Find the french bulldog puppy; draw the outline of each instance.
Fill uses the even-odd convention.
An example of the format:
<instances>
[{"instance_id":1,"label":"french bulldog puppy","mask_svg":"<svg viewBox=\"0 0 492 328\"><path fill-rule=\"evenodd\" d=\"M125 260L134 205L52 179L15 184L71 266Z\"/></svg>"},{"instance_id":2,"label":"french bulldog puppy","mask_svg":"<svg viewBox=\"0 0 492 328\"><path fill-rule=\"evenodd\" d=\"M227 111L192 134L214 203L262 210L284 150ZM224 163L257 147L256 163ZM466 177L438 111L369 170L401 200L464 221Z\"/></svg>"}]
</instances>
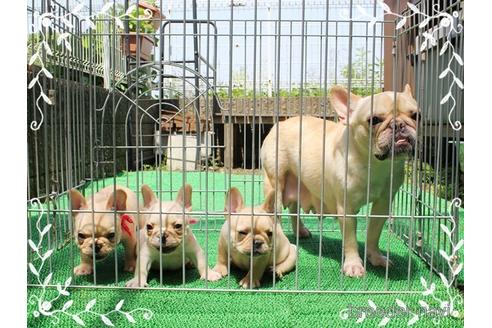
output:
<instances>
[{"instance_id":1,"label":"french bulldog puppy","mask_svg":"<svg viewBox=\"0 0 492 328\"><path fill-rule=\"evenodd\" d=\"M136 211L138 200L134 192L127 188L119 186L112 186L108 186L93 195L94 203L92 203L92 197L84 198L82 194L75 189L70 189L70 196L71 206L73 211L79 210L94 211L94 215L90 212L72 212L74 225L75 239L80 252L81 261L79 265L74 268L74 274L79 276L92 274L93 270L93 257L97 261L102 260L110 254L121 241L125 248L125 258L124 271L134 272L136 257L135 249L136 241L136 227L137 221L133 219L132 215L121 213L125 211ZM116 216L116 226L115 223L115 218L113 213L101 213L98 211L111 211L115 209L119 212Z\"/></svg>"},{"instance_id":2,"label":"french bulldog puppy","mask_svg":"<svg viewBox=\"0 0 492 328\"><path fill-rule=\"evenodd\" d=\"M178 191L177 200L164 202L158 200L149 186L143 185L141 189L144 201L143 211L154 212L146 214L142 212L142 216L145 221L145 227L140 232L139 238L140 248L138 255L134 278L127 282L126 287L146 287L148 274L150 268L159 269L162 257L162 269L167 270L174 270L181 269L183 265L183 246L185 257L185 265L192 265L198 269L201 279L207 278L211 282L220 279L220 275L207 267L204 252L198 243L191 229L190 225L197 222L187 214L172 214L168 212L181 213L185 208L185 213L190 213L192 205L191 201L192 187L187 184ZM157 214L162 210L162 215Z\"/></svg>"},{"instance_id":3,"label":"french bulldog puppy","mask_svg":"<svg viewBox=\"0 0 492 328\"><path fill-rule=\"evenodd\" d=\"M277 127L273 126L263 143L261 150L261 156L264 172L264 191L266 196L274 188L278 186L277 200L278 212L284 207L288 207L291 213L296 212L297 204L307 213L311 210L320 214L322 201L324 214L338 214L344 242L344 255L343 272L350 277L359 277L365 274L365 269L359 255L356 234L356 218L342 216L356 214L362 206L366 204L367 188L369 183L369 202L372 202L372 214L387 216L390 202L402 183L404 175L404 162L407 156L413 153L416 141L416 121L419 114L419 108L409 85L401 93L385 92L374 95L373 111L371 116L371 96L360 97L350 93L343 87L337 86L332 88L329 99L332 107L337 113L340 119L337 123L313 117L302 117L301 167L298 167L299 157L300 117L294 117L278 123L278 158L276 158ZM378 245L385 219L372 217L368 222L367 253L369 262L375 266L385 266L391 264L380 252ZM295 232L299 229L299 237L310 237L310 232L303 226L302 221L292 217L292 226ZM298 181L298 173L301 181L299 199L297 199ZM347 179L345 183L346 159L348 160ZM370 179L368 179L368 168L369 160L371 166ZM324 195L321 201L321 188L324 183ZM346 185L346 206L344 206L344 193ZM325 142L325 149L323 158L323 138ZM321 178L324 165L324 180ZM323 126L327 130L323 136ZM278 165L278 176L275 174Z\"/></svg>"},{"instance_id":4,"label":"french bulldog puppy","mask_svg":"<svg viewBox=\"0 0 492 328\"><path fill-rule=\"evenodd\" d=\"M275 259L275 274L280 278L295 267L297 252L296 245L290 244L279 223L275 224L274 217L255 214L273 213L275 197L273 192L269 194L263 204L254 208L244 207L243 199L238 189L233 187L228 192L225 204L225 211L232 214L226 214L226 220L221 230L218 245L218 254L217 263L214 270L222 276L228 275L228 243L230 243L230 257L231 263L239 268L248 272L239 284L244 288L255 288L260 286L260 281L267 267L273 269L273 262ZM251 257L253 257L253 267L251 268ZM275 241L275 258L273 253ZM252 278L252 285L249 284Z\"/></svg>"}]
</instances>

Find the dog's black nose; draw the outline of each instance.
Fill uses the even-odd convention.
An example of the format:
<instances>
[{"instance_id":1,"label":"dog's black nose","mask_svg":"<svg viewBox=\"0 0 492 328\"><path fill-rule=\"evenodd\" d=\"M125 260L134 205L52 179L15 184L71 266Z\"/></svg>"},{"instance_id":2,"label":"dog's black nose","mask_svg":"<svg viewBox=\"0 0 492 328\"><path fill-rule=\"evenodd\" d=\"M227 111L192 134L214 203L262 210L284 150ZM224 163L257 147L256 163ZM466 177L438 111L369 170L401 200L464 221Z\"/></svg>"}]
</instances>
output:
<instances>
[{"instance_id":1,"label":"dog's black nose","mask_svg":"<svg viewBox=\"0 0 492 328\"><path fill-rule=\"evenodd\" d=\"M405 123L405 122L401 120L394 120L394 118L391 122L391 128L394 130L400 131L406 128Z\"/></svg>"},{"instance_id":2,"label":"dog's black nose","mask_svg":"<svg viewBox=\"0 0 492 328\"><path fill-rule=\"evenodd\" d=\"M94 246L95 253L99 253L101 249L101 245L97 244Z\"/></svg>"},{"instance_id":3,"label":"dog's black nose","mask_svg":"<svg viewBox=\"0 0 492 328\"><path fill-rule=\"evenodd\" d=\"M167 236L163 235L161 237L161 244L165 245L166 243L166 237Z\"/></svg>"},{"instance_id":4,"label":"dog's black nose","mask_svg":"<svg viewBox=\"0 0 492 328\"><path fill-rule=\"evenodd\" d=\"M254 248L256 249L261 248L261 247L263 244L263 242L261 241L255 240L254 243Z\"/></svg>"}]
</instances>

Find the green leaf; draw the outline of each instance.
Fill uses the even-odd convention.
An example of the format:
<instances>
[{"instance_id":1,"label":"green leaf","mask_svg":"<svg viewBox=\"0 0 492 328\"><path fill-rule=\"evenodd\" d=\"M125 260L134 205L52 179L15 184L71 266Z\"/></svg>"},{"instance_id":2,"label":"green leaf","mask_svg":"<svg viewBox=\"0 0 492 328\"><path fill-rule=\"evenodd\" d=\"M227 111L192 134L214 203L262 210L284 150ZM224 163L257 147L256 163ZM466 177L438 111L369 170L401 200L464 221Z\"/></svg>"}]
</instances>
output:
<instances>
[{"instance_id":1,"label":"green leaf","mask_svg":"<svg viewBox=\"0 0 492 328\"><path fill-rule=\"evenodd\" d=\"M115 310L118 311L122 308L124 301L124 299L123 299L119 301L115 307Z\"/></svg>"},{"instance_id":2,"label":"green leaf","mask_svg":"<svg viewBox=\"0 0 492 328\"><path fill-rule=\"evenodd\" d=\"M43 283L43 286L47 286L50 282L53 274L51 273L49 273L47 277L45 279Z\"/></svg>"},{"instance_id":3,"label":"green leaf","mask_svg":"<svg viewBox=\"0 0 492 328\"><path fill-rule=\"evenodd\" d=\"M104 315L101 315L101 319L104 323L105 324L108 326L114 326L114 325L108 317Z\"/></svg>"},{"instance_id":4,"label":"green leaf","mask_svg":"<svg viewBox=\"0 0 492 328\"><path fill-rule=\"evenodd\" d=\"M52 224L49 224L45 226L41 232L41 236L45 235L51 228L52 226ZM45 95L47 94L41 93L43 97L43 99L48 103L51 104L51 102L47 96ZM45 96L47 99L49 101L46 101L46 99L44 99Z\"/></svg>"},{"instance_id":5,"label":"green leaf","mask_svg":"<svg viewBox=\"0 0 492 328\"><path fill-rule=\"evenodd\" d=\"M28 265L30 270L35 276L39 276L39 272L36 269L32 263L29 263Z\"/></svg>"},{"instance_id":6,"label":"green leaf","mask_svg":"<svg viewBox=\"0 0 492 328\"><path fill-rule=\"evenodd\" d=\"M67 301L64 305L63 304L62 311L65 311L72 306L74 301L72 300Z\"/></svg>"},{"instance_id":7,"label":"green leaf","mask_svg":"<svg viewBox=\"0 0 492 328\"><path fill-rule=\"evenodd\" d=\"M75 313L73 316L72 314L72 319L78 324L82 326L86 326L85 325L84 321L77 315Z\"/></svg>"},{"instance_id":8,"label":"green leaf","mask_svg":"<svg viewBox=\"0 0 492 328\"><path fill-rule=\"evenodd\" d=\"M127 320L131 323L136 323L136 321L129 313L125 313L125 316Z\"/></svg>"},{"instance_id":9,"label":"green leaf","mask_svg":"<svg viewBox=\"0 0 492 328\"><path fill-rule=\"evenodd\" d=\"M38 251L38 247L35 244L30 238L28 241L28 243L29 245L34 252L37 252Z\"/></svg>"},{"instance_id":10,"label":"green leaf","mask_svg":"<svg viewBox=\"0 0 492 328\"><path fill-rule=\"evenodd\" d=\"M92 300L88 302L85 308L85 312L86 311L92 310L91 309L96 303L96 299L92 299Z\"/></svg>"}]
</instances>

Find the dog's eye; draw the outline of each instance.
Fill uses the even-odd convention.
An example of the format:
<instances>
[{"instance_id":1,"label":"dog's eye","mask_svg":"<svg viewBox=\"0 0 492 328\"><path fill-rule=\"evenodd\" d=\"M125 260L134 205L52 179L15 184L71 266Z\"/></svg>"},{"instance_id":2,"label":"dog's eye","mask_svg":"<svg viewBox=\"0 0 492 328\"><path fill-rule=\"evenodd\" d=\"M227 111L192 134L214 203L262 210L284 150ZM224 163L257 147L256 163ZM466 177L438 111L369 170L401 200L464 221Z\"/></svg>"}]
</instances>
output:
<instances>
[{"instance_id":1,"label":"dog's eye","mask_svg":"<svg viewBox=\"0 0 492 328\"><path fill-rule=\"evenodd\" d=\"M248 234L248 232L246 231L240 231L238 232L239 234L244 236Z\"/></svg>"},{"instance_id":2,"label":"dog's eye","mask_svg":"<svg viewBox=\"0 0 492 328\"><path fill-rule=\"evenodd\" d=\"M183 224L175 224L174 227L176 229L181 229L182 225Z\"/></svg>"},{"instance_id":3,"label":"dog's eye","mask_svg":"<svg viewBox=\"0 0 492 328\"><path fill-rule=\"evenodd\" d=\"M86 236L82 233L78 233L78 238L81 239L86 239Z\"/></svg>"},{"instance_id":4,"label":"dog's eye","mask_svg":"<svg viewBox=\"0 0 492 328\"><path fill-rule=\"evenodd\" d=\"M368 124L371 125L376 125L382 122L382 121L379 117L375 116L373 116L371 120L371 118L368 119Z\"/></svg>"},{"instance_id":5,"label":"dog's eye","mask_svg":"<svg viewBox=\"0 0 492 328\"><path fill-rule=\"evenodd\" d=\"M149 231L153 230L153 226L151 224L147 224L146 227L148 231Z\"/></svg>"},{"instance_id":6,"label":"dog's eye","mask_svg":"<svg viewBox=\"0 0 492 328\"><path fill-rule=\"evenodd\" d=\"M267 235L269 238L272 237L273 234L272 231L267 231Z\"/></svg>"},{"instance_id":7,"label":"dog's eye","mask_svg":"<svg viewBox=\"0 0 492 328\"><path fill-rule=\"evenodd\" d=\"M115 238L115 234L116 233L112 232L107 235L107 239L111 239Z\"/></svg>"},{"instance_id":8,"label":"dog's eye","mask_svg":"<svg viewBox=\"0 0 492 328\"><path fill-rule=\"evenodd\" d=\"M421 117L420 113L418 112L414 112L416 113L412 114L411 119L415 121L418 121L416 120L420 121Z\"/></svg>"}]
</instances>

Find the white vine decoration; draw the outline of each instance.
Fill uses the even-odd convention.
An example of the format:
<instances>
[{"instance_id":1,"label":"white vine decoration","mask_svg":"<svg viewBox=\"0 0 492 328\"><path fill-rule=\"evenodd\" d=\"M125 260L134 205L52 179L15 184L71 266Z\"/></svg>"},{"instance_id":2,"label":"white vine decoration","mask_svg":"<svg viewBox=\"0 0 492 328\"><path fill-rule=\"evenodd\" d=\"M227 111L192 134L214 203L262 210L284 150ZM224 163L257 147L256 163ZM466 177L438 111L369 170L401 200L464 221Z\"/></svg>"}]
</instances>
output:
<instances>
[{"instance_id":1,"label":"white vine decoration","mask_svg":"<svg viewBox=\"0 0 492 328\"><path fill-rule=\"evenodd\" d=\"M53 2L51 10L40 15L38 20L37 25L32 24L34 31L39 31L41 38L40 43L36 45L35 51L30 58L28 64L32 65L37 62L41 69L37 73L28 85L28 90L38 86L40 93L35 102L38 111L40 115L39 121L34 120L30 123L30 127L33 131L37 131L42 126L44 119L44 115L39 102L42 100L49 105L53 105L52 101L44 91L40 79L43 75L49 79L53 79L53 74L46 68L45 61L45 56L52 56L53 52L47 41L45 30L49 30L56 32L54 23L58 20L60 25L64 26L63 30L71 31L59 34L57 38L57 45L61 46L68 52L72 51L70 40L71 32L75 28L69 19L70 15L74 15L80 17L80 21L86 22L91 29L95 30L96 26L93 21L95 17L99 15L114 19L115 23L120 29L125 28L122 19L126 17L133 19L142 21L152 18L152 11L148 9L144 9L144 15L136 17L132 14L136 7L135 3L129 7L124 14L115 16L108 13L114 5L113 1L105 4L99 12L86 16L80 16L79 14L85 6L81 3L79 4L68 13L60 15L56 15L56 4Z\"/></svg>"},{"instance_id":2,"label":"white vine decoration","mask_svg":"<svg viewBox=\"0 0 492 328\"><path fill-rule=\"evenodd\" d=\"M456 106L456 99L453 95L453 90L455 85L462 90L464 89L464 83L458 78L456 74L451 68L452 63L455 62L463 68L464 64L462 57L455 51L455 47L451 41L452 33L460 34L463 30L463 25L458 22L459 12L454 10L452 14L445 12L441 12L439 4L432 4L432 15L428 15L420 11L417 6L409 2L406 4L412 13L408 15L403 15L392 12L389 6L381 0L378 0L378 4L386 14L400 18L396 25L396 30L402 29L405 25L408 19L414 16L419 16L423 18L418 26L420 30L423 30L422 35L424 39L421 43L419 47L420 52L426 51L430 47L437 45L437 41L433 34L438 34L441 30L445 35L446 40L442 45L439 56L442 56L449 51L452 55L446 67L440 74L438 79L442 79L451 74L453 80L450 84L446 94L440 99L440 105L443 105L451 100L452 104L448 114L448 120L453 130L458 131L462 129L462 124L459 120L453 121L452 116ZM355 7L362 15L361 19L365 18L369 19L369 28L371 28L377 23L378 18L366 12L364 8L359 5ZM424 29L432 19L440 19L439 26L430 33ZM348 16L346 10L342 15ZM350 18L344 17L345 20ZM355 18L350 19L355 20Z\"/></svg>"},{"instance_id":3,"label":"white vine decoration","mask_svg":"<svg viewBox=\"0 0 492 328\"><path fill-rule=\"evenodd\" d=\"M421 311L411 311L409 307L402 301L398 299L395 300L396 305L400 308L407 314L411 316L407 323L408 327L414 324L425 315L432 316L432 320L435 325L439 324L441 318L450 316L454 318L459 318L463 315L455 308L457 304L463 304L463 299L460 293L452 294L452 287L457 277L463 268L463 263L457 263L458 258L457 253L464 246L464 241L462 238L455 244L452 237L456 227L455 217L452 214L453 207L458 208L462 207L460 198L454 198L449 205L449 217L448 219L451 224L451 230L445 224L440 224L440 228L448 238L452 249L451 254L447 254L443 249L439 250L439 253L446 261L450 270L451 276L449 280L443 273L439 273L442 284L446 287L446 299L441 299L434 294L436 287L435 283L428 284L424 277L419 278L424 290L421 295L428 297L429 296L438 304L441 311L440 316L436 316L436 310L431 308L429 304L421 298L418 302ZM350 318L349 312L348 308L340 310L339 315L342 320L346 320ZM388 316L384 316L380 321L378 326L386 326L392 318ZM356 321L357 324L363 323L367 317L367 313L361 310L361 315ZM372 311L376 312L378 308L370 298L368 304Z\"/></svg>"},{"instance_id":4,"label":"white vine decoration","mask_svg":"<svg viewBox=\"0 0 492 328\"><path fill-rule=\"evenodd\" d=\"M67 316L79 325L86 326L82 315L91 315L99 317L106 326L114 326L109 316L115 313L121 314L131 323L136 323L133 314L141 312L144 320L150 320L154 314L151 310L144 308L139 308L128 311L122 310L124 302L123 298L116 304L114 309L105 313L100 313L93 310L97 299L90 300L82 311L74 312L69 311L74 303L73 299L66 301L59 310L54 307L55 303L63 296L69 296L70 292L66 289L71 285L72 277L68 277L62 286L59 282L56 286L57 295L51 298L47 297L47 291L53 276L52 272L42 279L41 272L46 262L52 255L54 250L50 249L44 252L42 244L45 236L52 228L51 223L41 228L41 219L44 214L44 208L37 197L30 200L30 206L40 208L40 213L36 222L36 228L39 234L39 239L37 243L30 239L28 241L29 246L38 258L28 264L29 271L35 276L38 284L42 289L40 295L31 295L28 301L32 305L36 305L36 309L31 312L35 318L42 316L51 317L54 324L60 323L60 316ZM38 86L40 93L36 100L36 107L40 115L39 121L33 120L30 124L30 128L35 132L43 125L44 117L40 104L41 100L49 105L53 105L51 100L44 91L40 80L43 75L49 79L53 79L53 75L47 68L45 64L45 56L53 56L53 51L46 40L46 31L50 29L55 32L54 23L59 20L67 31L73 31L74 27L69 20L70 15L78 15L83 8L84 4L78 4L72 11L62 15L56 15L56 5L52 4L51 10L40 15L37 24L34 29L40 33L40 41L29 60L29 65L38 64L40 69L28 85L28 90ZM136 6L132 4L124 14L117 16L107 14L113 3L106 3L100 12L84 17L80 17L80 21L85 21L91 29L96 29L93 19L98 15L103 15L113 18L118 27L123 28L122 18L127 17L143 20L151 17L152 13L146 9L144 16L136 17L131 15ZM57 36L57 45L62 46L66 51L71 52L70 33L65 31ZM33 262L40 263L37 267Z\"/></svg>"},{"instance_id":5,"label":"white vine decoration","mask_svg":"<svg viewBox=\"0 0 492 328\"><path fill-rule=\"evenodd\" d=\"M123 299L118 302L113 310L103 313L98 313L92 309L96 303L96 299L93 299L87 303L84 310L76 312L69 311L74 303L73 299L66 301L60 309L54 309L54 303L63 296L69 296L70 292L66 289L70 286L72 278L70 277L64 282L63 286L59 283L56 285L57 295L48 299L47 290L53 276L51 271L43 280L41 277L42 270L46 262L54 252L52 248L43 253L42 246L45 235L50 231L52 225L48 224L41 228L41 219L44 214L44 208L37 197L29 201L31 206L40 209L40 212L36 222L36 228L39 234L39 239L37 243L30 239L28 241L29 246L36 255L36 259L28 264L29 270L36 278L37 282L42 288L40 295L31 295L29 299L29 304L33 305L37 305L32 314L36 318L42 316L51 317L54 324L60 323L60 316L64 315L70 318L76 323L85 327L85 323L81 315L88 314L98 316L106 326L114 326L109 316L114 313L118 313L122 315L131 323L137 323L133 315L136 312L142 312L143 319L148 320L152 319L153 313L151 310L144 308L139 308L128 311L123 311L122 308L124 303ZM40 261L40 265L36 266L33 262Z\"/></svg>"},{"instance_id":6,"label":"white vine decoration","mask_svg":"<svg viewBox=\"0 0 492 328\"><path fill-rule=\"evenodd\" d=\"M448 114L448 120L452 128L456 131L462 129L462 122L450 119L456 106L456 100L453 95L454 85L463 90L464 85L451 68L453 61L462 67L464 63L460 55L456 52L451 40L452 33L460 34L463 29L463 25L454 21L460 16L456 10L451 14L439 11L439 3L432 6L433 15L428 15L422 12L413 3L406 3L411 12L408 16L402 15L392 12L388 5L381 0L377 2L385 13L400 18L396 25L397 30L403 28L410 17L418 15L423 18L419 25L419 29L424 29L432 19L440 19L439 25L436 30L431 33L426 31L422 33L424 40L419 47L420 52L427 50L429 46L436 46L437 42L433 35L441 29L445 31L446 39L438 55L443 56L446 52L451 52L452 56L446 67L439 75L439 80L451 74L453 79L446 94L441 98L440 105L444 105L451 99L452 104ZM442 283L446 289L446 299L441 299L434 294L436 287L435 283L428 284L424 277L419 278L424 289L422 296L430 297L439 304L439 308L443 311L441 316L433 316L432 320L435 325L439 324L440 318L450 316L458 319L461 315L455 307L458 303L462 304L463 300L461 294L452 295L451 290L457 276L463 269L463 263L458 263L457 253L464 245L463 238L455 244L452 238L456 228L455 218L452 214L453 207L457 208L461 207L461 199L455 197L451 202L449 208L449 221L451 225L451 230L444 224L439 225L441 230L448 238L452 249L451 254L447 254L443 249L439 250L439 254L446 260L451 274L450 280L442 273L438 273ZM421 311L411 311L407 305L401 299L396 299L395 304L411 317L407 322L408 327L415 324L422 316L436 314L428 303L422 299L418 301ZM377 23L377 18L367 13L361 6L357 6L358 11L364 16L369 18L370 27ZM346 320L350 318L349 309L345 308L340 311L339 315L341 319ZM362 311L355 323L359 324L365 321L369 313ZM384 315L377 326L386 326L392 318ZM375 303L369 298L368 305L375 313L378 309Z\"/></svg>"}]
</instances>

